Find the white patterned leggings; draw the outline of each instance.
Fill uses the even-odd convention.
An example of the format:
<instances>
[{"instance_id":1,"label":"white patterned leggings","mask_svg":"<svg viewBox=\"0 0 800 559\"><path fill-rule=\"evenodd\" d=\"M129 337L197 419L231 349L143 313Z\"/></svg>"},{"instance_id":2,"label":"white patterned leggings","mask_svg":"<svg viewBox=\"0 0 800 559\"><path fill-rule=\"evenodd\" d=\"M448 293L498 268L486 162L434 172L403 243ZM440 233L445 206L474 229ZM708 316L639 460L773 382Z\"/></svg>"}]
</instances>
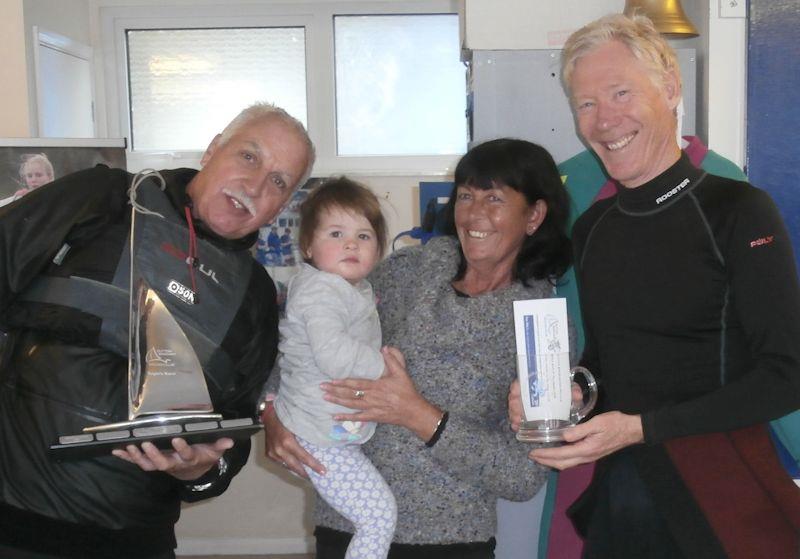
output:
<instances>
[{"instance_id":1,"label":"white patterned leggings","mask_svg":"<svg viewBox=\"0 0 800 559\"><path fill-rule=\"evenodd\" d=\"M360 445L355 444L335 447L320 447L298 437L298 442L319 461L323 464L327 471L326 475L321 476L306 467L307 472L315 488L321 497L339 513L352 522L355 528L355 533L348 547L345 559L385 559L394 534L397 518L396 502L390 488L376 468L362 452Z\"/></svg>"}]
</instances>

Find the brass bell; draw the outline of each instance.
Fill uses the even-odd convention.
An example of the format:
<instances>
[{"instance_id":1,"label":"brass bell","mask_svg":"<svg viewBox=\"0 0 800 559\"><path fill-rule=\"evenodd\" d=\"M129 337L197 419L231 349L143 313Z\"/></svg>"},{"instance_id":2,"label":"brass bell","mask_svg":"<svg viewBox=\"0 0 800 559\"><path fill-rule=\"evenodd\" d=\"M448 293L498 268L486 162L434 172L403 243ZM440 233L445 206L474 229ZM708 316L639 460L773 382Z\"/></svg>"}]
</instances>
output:
<instances>
[{"instance_id":1,"label":"brass bell","mask_svg":"<svg viewBox=\"0 0 800 559\"><path fill-rule=\"evenodd\" d=\"M667 37L680 38L686 38L698 36L699 34L696 28L684 13L680 0L626 0L623 13L629 16L633 14L635 10L651 19L659 32Z\"/></svg>"}]
</instances>

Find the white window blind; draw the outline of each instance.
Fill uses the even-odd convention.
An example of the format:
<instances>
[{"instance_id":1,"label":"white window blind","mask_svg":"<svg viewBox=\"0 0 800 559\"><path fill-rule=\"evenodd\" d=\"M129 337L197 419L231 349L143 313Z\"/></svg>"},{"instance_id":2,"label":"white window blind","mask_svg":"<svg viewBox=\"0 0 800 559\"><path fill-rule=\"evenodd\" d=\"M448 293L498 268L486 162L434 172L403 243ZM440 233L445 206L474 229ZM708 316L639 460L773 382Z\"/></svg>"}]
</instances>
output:
<instances>
[{"instance_id":1,"label":"white window blind","mask_svg":"<svg viewBox=\"0 0 800 559\"><path fill-rule=\"evenodd\" d=\"M185 29L127 30L128 70L132 147L133 151L179 151L204 150L210 140L244 107L256 101L269 101L281 107L305 124L307 120L305 34L304 27Z\"/></svg>"},{"instance_id":2,"label":"white window blind","mask_svg":"<svg viewBox=\"0 0 800 559\"><path fill-rule=\"evenodd\" d=\"M465 153L467 141L466 118L466 70L459 57L458 17L454 14L430 15L380 15L336 16L334 25L335 43L336 107L337 155L344 156L385 155L428 155Z\"/></svg>"}]
</instances>

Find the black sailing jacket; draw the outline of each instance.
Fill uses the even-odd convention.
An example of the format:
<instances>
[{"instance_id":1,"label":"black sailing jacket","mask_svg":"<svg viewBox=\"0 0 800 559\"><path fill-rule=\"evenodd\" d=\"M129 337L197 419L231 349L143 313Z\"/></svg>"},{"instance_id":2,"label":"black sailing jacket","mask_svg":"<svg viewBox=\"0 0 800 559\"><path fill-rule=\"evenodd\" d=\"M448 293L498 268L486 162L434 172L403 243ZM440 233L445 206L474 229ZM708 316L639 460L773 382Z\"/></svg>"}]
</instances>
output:
<instances>
[{"instance_id":1,"label":"black sailing jacket","mask_svg":"<svg viewBox=\"0 0 800 559\"><path fill-rule=\"evenodd\" d=\"M201 494L189 490L189 486L163 473L149 473L112 456L62 463L52 462L45 450L60 434L77 433L88 424L125 420L127 416L127 347L115 342L107 325L121 322L117 311L90 310L113 307L103 291L87 287L86 300L90 309L30 300L37 278L80 278L109 286L120 283L126 263L131 210L127 197L132 175L100 166L70 175L38 189L13 204L0 208L0 329L9 333L0 371L0 542L9 542L10 533L20 546L42 549L41 539L52 543L46 547L64 551L64 545L81 532L73 524L81 525L89 542L94 535L109 543L117 536L135 538L141 549L165 541L174 542L173 526L179 516L180 500L197 500L224 492L231 478L246 463L250 442L241 442L225 454L230 466L226 475ZM275 287L263 268L250 258L248 250L256 235L233 241L221 239L196 222L200 241L198 257L206 273L196 273L198 304L192 310L197 324L190 329L193 344L197 343L214 409L229 417L252 417L259 391L277 355L277 315ZM163 291L172 279L186 286L192 285L183 255L189 251L184 206L191 203L184 190L196 171L184 169L162 172L168 188L154 195L173 214L167 217L175 226L172 235L150 246L155 288L162 291L162 301L191 323L183 303ZM70 247L58 265L53 260L66 243ZM116 342L126 339L127 332L116 332ZM26 526L32 542L25 542Z\"/></svg>"}]
</instances>

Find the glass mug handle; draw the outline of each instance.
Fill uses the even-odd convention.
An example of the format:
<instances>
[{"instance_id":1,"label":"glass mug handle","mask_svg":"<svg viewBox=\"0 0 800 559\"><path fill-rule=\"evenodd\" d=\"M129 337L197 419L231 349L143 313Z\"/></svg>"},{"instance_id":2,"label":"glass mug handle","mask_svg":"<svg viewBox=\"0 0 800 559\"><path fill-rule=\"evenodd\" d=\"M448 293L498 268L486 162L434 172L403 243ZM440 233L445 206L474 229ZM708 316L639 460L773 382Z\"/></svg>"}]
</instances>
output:
<instances>
[{"instance_id":1,"label":"glass mug handle","mask_svg":"<svg viewBox=\"0 0 800 559\"><path fill-rule=\"evenodd\" d=\"M571 369L570 374L570 379L572 383L576 374L581 374L585 377L589 394L589 399L581 408L570 412L570 423L576 424L586 417L594 408L597 402L598 396L598 392L596 380L589 370L582 366L576 366Z\"/></svg>"}]
</instances>

